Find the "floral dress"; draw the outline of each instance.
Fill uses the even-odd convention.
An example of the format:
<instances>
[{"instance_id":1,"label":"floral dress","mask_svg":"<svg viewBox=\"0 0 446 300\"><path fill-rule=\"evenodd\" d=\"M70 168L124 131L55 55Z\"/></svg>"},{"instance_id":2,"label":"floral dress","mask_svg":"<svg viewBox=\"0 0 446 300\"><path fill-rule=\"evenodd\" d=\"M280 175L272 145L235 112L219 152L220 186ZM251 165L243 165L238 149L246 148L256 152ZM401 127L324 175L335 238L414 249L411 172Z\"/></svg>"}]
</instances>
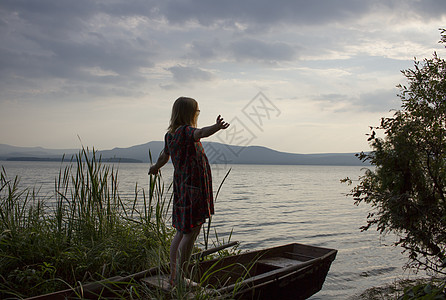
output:
<instances>
[{"instance_id":1,"label":"floral dress","mask_svg":"<svg viewBox=\"0 0 446 300\"><path fill-rule=\"evenodd\" d=\"M170 155L174 168L173 191L173 209L172 222L174 227L179 231L183 233L189 233L191 229L204 223L206 218L209 218L214 212L212 186L212 180L210 166L202 145L200 141L195 141L193 136L196 129L188 125L184 125L176 129L175 134L166 133L165 140L164 153Z\"/></svg>"}]
</instances>

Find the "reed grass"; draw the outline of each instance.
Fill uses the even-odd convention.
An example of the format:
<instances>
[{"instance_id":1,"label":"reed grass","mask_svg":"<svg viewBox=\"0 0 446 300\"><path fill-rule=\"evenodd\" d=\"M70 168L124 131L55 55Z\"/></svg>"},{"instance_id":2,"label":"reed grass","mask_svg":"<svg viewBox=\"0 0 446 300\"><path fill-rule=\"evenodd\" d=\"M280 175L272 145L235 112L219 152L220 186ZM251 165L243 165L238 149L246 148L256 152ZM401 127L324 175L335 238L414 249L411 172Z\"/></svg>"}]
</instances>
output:
<instances>
[{"instance_id":1,"label":"reed grass","mask_svg":"<svg viewBox=\"0 0 446 300\"><path fill-rule=\"evenodd\" d=\"M118 170L107 164L101 163L94 150L82 149L64 168L62 164L59 175L55 180L54 195L46 198L38 197L38 190L20 187L19 177L9 178L3 167L0 177L0 298L18 298L36 295L76 286L84 283L118 275L124 275L141 271L168 261L168 248L173 232L166 224L166 210L164 198L164 186L160 184L161 178L157 178L158 184L151 182L149 197L139 193L136 186L134 199L122 199L119 194L118 185Z\"/></svg>"},{"instance_id":2,"label":"reed grass","mask_svg":"<svg viewBox=\"0 0 446 300\"><path fill-rule=\"evenodd\" d=\"M169 246L174 233L172 227L167 225L169 210L172 201L171 184L165 185L161 175L149 177L147 194L144 188L140 190L136 184L133 199L122 199L119 193L118 170L112 165L103 163L94 150L83 149L70 160L63 160L54 184L54 195L39 196L39 189L22 187L18 177L9 178L3 166L0 175L0 299L18 299L47 293L69 288L74 290L89 282L93 282L116 276L124 276L145 270L155 266L166 265L169 259ZM116 291L116 298L135 299L145 296L153 297L153 292L135 282L118 283L122 292ZM210 227L204 232L206 249L210 243ZM226 250L219 255L229 255L231 250Z\"/></svg>"}]
</instances>

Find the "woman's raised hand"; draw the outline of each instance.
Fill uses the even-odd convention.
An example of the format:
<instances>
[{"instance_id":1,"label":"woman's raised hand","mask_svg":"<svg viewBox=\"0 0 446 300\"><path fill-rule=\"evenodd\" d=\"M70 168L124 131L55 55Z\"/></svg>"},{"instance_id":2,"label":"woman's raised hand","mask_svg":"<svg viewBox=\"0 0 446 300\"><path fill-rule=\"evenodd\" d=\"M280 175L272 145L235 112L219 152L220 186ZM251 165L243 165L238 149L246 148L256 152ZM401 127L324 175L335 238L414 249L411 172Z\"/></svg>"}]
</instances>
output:
<instances>
[{"instance_id":1,"label":"woman's raised hand","mask_svg":"<svg viewBox=\"0 0 446 300\"><path fill-rule=\"evenodd\" d=\"M224 121L220 114L217 118L216 123L219 129L224 129L228 128L230 124L225 122Z\"/></svg>"}]
</instances>

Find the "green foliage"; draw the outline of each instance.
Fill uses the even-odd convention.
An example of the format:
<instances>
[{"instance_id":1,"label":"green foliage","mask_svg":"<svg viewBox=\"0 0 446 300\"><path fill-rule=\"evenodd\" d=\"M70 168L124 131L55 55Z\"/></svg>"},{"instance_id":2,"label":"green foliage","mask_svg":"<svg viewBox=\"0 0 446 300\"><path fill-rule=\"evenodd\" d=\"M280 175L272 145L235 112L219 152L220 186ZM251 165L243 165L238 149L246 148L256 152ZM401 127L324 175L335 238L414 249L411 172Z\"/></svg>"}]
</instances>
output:
<instances>
[{"instance_id":1,"label":"green foliage","mask_svg":"<svg viewBox=\"0 0 446 300\"><path fill-rule=\"evenodd\" d=\"M404 290L404 294L397 299L400 300L446 300L446 281L442 281L438 282L421 283L412 287L409 287Z\"/></svg>"},{"instance_id":2,"label":"green foliage","mask_svg":"<svg viewBox=\"0 0 446 300\"><path fill-rule=\"evenodd\" d=\"M376 209L369 214L364 231L375 225L381 233L394 232L400 237L396 244L401 246L408 252L410 260L409 267L423 267L439 273L444 273L442 266L446 256L446 202L445 198L446 188L446 62L434 53L432 58L421 61L415 61L414 69L402 71L408 82L408 86L400 85L402 107L391 117L382 119L380 126L371 129L369 141L373 151L369 153L360 153L359 158L364 161L369 161L376 168L367 171L360 179L360 183L352 190L356 205L364 201ZM376 131L384 131L384 138L378 137ZM442 43L446 41L445 31L442 29Z\"/></svg>"},{"instance_id":3,"label":"green foliage","mask_svg":"<svg viewBox=\"0 0 446 300\"><path fill-rule=\"evenodd\" d=\"M101 163L101 159L96 157L95 151L83 150L69 162L63 162L58 176L55 181L55 192L53 196L41 197L38 190L22 188L18 177L9 179L4 168L0 173L0 299L20 298L80 287L87 283L117 276L124 276L155 267L163 266L168 262L170 244L174 231L167 223L172 194L171 185L165 186L161 175L150 176L147 195L135 185L134 199L121 199L118 188L118 171L111 165ZM162 298L162 292L150 290L144 285L131 280L127 282L108 283L115 288L116 299L139 299L144 296ZM227 250L218 251L220 256L229 255L237 251L235 246L232 251ZM206 248L209 243L209 228L205 240ZM204 299L211 297L202 294Z\"/></svg>"},{"instance_id":4,"label":"green foliage","mask_svg":"<svg viewBox=\"0 0 446 300\"><path fill-rule=\"evenodd\" d=\"M143 191L142 200L136 186L134 199L121 199L118 190L118 173L110 165L101 163L100 158L95 158L95 150L91 153L84 149L71 162L62 164L60 172L55 184L55 195L51 197L40 197L36 191L20 187L19 178L10 179L3 168L0 177L0 298L32 296L77 286L81 283L100 280L104 278L135 273L168 262L169 247L173 232L166 223L169 200L164 193L165 188L159 176L151 181L148 198Z\"/></svg>"}]
</instances>

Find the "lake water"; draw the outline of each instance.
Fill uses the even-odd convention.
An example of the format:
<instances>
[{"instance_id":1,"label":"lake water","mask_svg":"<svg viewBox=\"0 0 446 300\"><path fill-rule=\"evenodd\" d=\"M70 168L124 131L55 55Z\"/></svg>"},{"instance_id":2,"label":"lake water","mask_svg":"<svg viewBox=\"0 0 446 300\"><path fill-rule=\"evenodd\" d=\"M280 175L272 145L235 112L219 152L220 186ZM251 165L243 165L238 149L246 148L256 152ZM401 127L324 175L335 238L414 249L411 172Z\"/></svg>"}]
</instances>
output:
<instances>
[{"instance_id":1,"label":"lake water","mask_svg":"<svg viewBox=\"0 0 446 300\"><path fill-rule=\"evenodd\" d=\"M352 187L339 181L346 176L356 180L363 172L360 167L346 166L233 165L213 165L214 194L227 171L231 167L231 171L225 182L215 203L215 214L212 220L213 227L217 230L219 238L227 240L232 230L232 240L240 241L242 250L260 249L294 242L338 249L337 257L332 265L322 290L310 299L354 299L356 295L368 288L383 285L412 275L401 268L407 260L401 253L401 249L390 246L396 238L392 236L381 237L375 230L368 232L361 232L359 227L364 225L370 208L366 205L354 206L352 198L345 195ZM41 194L52 193L55 179L60 169L60 163L52 162L5 162L0 162L5 168L9 177L20 175L22 186L32 186L41 187ZM148 190L147 164L119 164L119 187L122 194L133 194L137 182L139 188ZM170 163L161 169L165 182L169 184L174 169Z\"/></svg>"}]
</instances>

